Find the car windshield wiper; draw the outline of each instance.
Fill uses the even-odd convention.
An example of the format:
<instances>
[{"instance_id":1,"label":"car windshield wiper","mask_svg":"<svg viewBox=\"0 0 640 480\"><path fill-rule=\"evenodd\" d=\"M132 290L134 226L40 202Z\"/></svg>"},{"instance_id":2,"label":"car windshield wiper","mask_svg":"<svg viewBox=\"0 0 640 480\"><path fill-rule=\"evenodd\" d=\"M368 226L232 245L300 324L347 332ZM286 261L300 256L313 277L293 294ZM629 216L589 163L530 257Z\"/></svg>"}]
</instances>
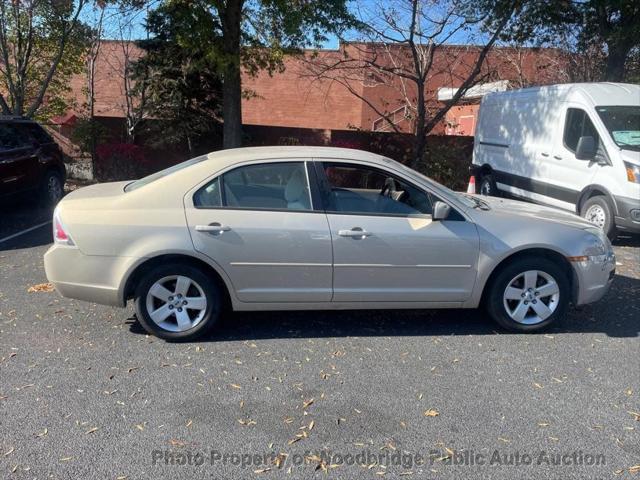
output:
<instances>
[{"instance_id":1,"label":"car windshield wiper","mask_svg":"<svg viewBox=\"0 0 640 480\"><path fill-rule=\"evenodd\" d=\"M483 210L491 210L491 209L488 203L471 195L465 194L461 194L466 198L472 200L475 204L473 208L477 208Z\"/></svg>"}]
</instances>

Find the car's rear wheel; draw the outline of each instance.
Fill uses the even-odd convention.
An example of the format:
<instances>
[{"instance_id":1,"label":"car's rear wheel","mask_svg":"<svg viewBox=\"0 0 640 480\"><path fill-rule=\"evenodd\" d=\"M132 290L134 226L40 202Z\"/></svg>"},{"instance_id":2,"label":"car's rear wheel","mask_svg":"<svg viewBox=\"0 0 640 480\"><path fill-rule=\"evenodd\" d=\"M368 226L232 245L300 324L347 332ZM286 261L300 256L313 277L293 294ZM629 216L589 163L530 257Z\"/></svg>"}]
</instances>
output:
<instances>
[{"instance_id":1,"label":"car's rear wheel","mask_svg":"<svg viewBox=\"0 0 640 480\"><path fill-rule=\"evenodd\" d=\"M40 194L40 199L43 206L55 206L62 198L64 194L64 184L61 175L57 172L53 170L48 170L45 174L41 187Z\"/></svg>"},{"instance_id":2,"label":"car's rear wheel","mask_svg":"<svg viewBox=\"0 0 640 480\"><path fill-rule=\"evenodd\" d=\"M599 195L590 198L582 205L581 212L581 216L598 227L602 229L611 240L615 239L617 233L614 220L614 216L610 205L605 196Z\"/></svg>"},{"instance_id":3,"label":"car's rear wheel","mask_svg":"<svg viewBox=\"0 0 640 480\"><path fill-rule=\"evenodd\" d=\"M570 291L569 274L563 268L547 258L526 257L518 259L502 268L494 278L490 286L486 300L486 306L489 313L495 321L508 330L520 332L531 332L541 330L564 316L569 303Z\"/></svg>"},{"instance_id":4,"label":"car's rear wheel","mask_svg":"<svg viewBox=\"0 0 640 480\"><path fill-rule=\"evenodd\" d=\"M138 320L149 333L164 339L178 341L187 341L196 339L210 332L219 319L222 308L222 296L218 285L197 268L189 265L171 264L157 267L146 273L138 284L135 295L135 303Z\"/></svg>"}]
</instances>

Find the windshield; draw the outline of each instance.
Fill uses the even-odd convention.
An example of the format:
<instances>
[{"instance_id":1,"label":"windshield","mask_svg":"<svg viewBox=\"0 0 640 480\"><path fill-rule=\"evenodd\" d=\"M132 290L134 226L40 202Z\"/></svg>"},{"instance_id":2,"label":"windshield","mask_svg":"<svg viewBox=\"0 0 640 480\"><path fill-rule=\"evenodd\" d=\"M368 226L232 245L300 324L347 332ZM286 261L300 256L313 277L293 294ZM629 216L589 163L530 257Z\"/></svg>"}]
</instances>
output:
<instances>
[{"instance_id":1,"label":"windshield","mask_svg":"<svg viewBox=\"0 0 640 480\"><path fill-rule=\"evenodd\" d=\"M622 149L640 151L640 106L602 106L595 109L605 125L615 143Z\"/></svg>"},{"instance_id":2,"label":"windshield","mask_svg":"<svg viewBox=\"0 0 640 480\"><path fill-rule=\"evenodd\" d=\"M178 164L155 173L138 180L130 183L125 186L124 191L129 192L137 189L169 175L207 159L208 155L202 155Z\"/></svg>"}]
</instances>

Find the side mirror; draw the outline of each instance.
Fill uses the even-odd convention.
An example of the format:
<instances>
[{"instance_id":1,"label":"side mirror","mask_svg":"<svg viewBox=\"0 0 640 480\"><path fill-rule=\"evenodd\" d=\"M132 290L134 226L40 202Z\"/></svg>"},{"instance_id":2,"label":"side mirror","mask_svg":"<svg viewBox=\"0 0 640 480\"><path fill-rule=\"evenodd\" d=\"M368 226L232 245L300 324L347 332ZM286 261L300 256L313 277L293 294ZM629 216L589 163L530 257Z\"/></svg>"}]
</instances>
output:
<instances>
[{"instance_id":1,"label":"side mirror","mask_svg":"<svg viewBox=\"0 0 640 480\"><path fill-rule=\"evenodd\" d=\"M433 221L440 221L444 220L449 216L451 209L449 205L441 201L436 201L433 207L433 213L432 217Z\"/></svg>"},{"instance_id":2,"label":"side mirror","mask_svg":"<svg viewBox=\"0 0 640 480\"><path fill-rule=\"evenodd\" d=\"M583 136L579 138L577 146L575 155L577 159L582 160L594 160L596 153L596 146L594 137L590 136Z\"/></svg>"}]
</instances>

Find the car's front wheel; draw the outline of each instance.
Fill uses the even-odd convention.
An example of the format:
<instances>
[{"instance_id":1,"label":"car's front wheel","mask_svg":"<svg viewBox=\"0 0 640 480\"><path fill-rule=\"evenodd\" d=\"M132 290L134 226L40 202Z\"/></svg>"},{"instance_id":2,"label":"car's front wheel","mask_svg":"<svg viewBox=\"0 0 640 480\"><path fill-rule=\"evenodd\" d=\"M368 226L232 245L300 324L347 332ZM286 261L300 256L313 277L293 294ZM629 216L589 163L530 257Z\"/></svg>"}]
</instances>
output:
<instances>
[{"instance_id":1,"label":"car's front wheel","mask_svg":"<svg viewBox=\"0 0 640 480\"><path fill-rule=\"evenodd\" d=\"M508 330L520 332L531 332L543 329L564 316L568 307L570 292L569 273L554 262L544 257L527 257L518 259L502 268L494 278L490 286L486 300L486 306L489 313L495 321Z\"/></svg>"},{"instance_id":2,"label":"car's front wheel","mask_svg":"<svg viewBox=\"0 0 640 480\"><path fill-rule=\"evenodd\" d=\"M210 332L218 321L222 310L222 296L216 283L199 269L190 265L170 264L153 268L144 275L138 285L135 294L135 305L138 319L147 332L164 339L178 341L187 341L199 338Z\"/></svg>"}]
</instances>

